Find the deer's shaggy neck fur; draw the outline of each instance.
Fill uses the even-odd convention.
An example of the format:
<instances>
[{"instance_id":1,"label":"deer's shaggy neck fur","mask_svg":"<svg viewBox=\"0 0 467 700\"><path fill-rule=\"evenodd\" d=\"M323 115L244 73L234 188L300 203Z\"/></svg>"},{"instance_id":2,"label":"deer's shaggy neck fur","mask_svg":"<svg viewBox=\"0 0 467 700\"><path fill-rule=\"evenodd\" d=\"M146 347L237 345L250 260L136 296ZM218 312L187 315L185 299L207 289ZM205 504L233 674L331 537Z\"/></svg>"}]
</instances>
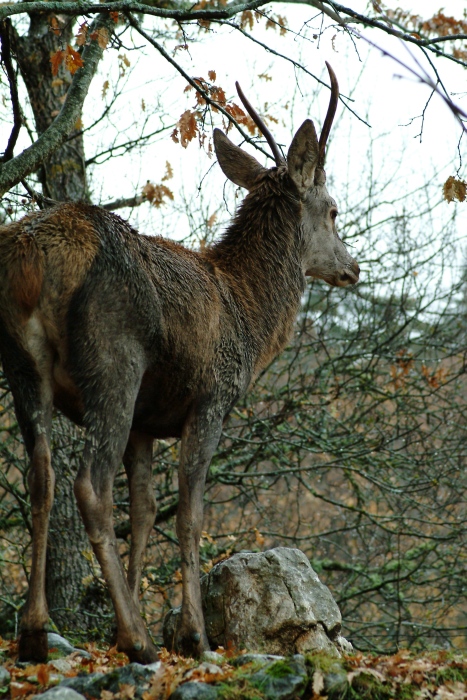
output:
<instances>
[{"instance_id":1,"label":"deer's shaggy neck fur","mask_svg":"<svg viewBox=\"0 0 467 700\"><path fill-rule=\"evenodd\" d=\"M293 195L293 187L284 167L266 172L260 179L257 186L246 196L233 221L220 239L206 253L207 258L226 280L251 329L257 359L255 368L256 372L266 365L283 349L290 337L305 285L305 280L301 267L302 238L300 233L301 205L298 193Z\"/></svg>"}]
</instances>

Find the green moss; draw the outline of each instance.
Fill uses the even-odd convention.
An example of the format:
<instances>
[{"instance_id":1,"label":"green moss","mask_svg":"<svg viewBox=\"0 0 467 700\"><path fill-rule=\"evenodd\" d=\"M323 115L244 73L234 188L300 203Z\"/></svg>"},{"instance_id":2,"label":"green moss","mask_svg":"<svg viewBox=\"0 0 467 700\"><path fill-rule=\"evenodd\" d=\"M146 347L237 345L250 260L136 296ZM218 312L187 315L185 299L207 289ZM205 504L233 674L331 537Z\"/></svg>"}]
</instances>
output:
<instances>
[{"instance_id":1,"label":"green moss","mask_svg":"<svg viewBox=\"0 0 467 700\"><path fill-rule=\"evenodd\" d=\"M215 686L218 693L219 700L265 700L264 694L256 687L249 683L247 678L233 678L227 683L222 683Z\"/></svg>"},{"instance_id":2,"label":"green moss","mask_svg":"<svg viewBox=\"0 0 467 700\"><path fill-rule=\"evenodd\" d=\"M347 696L348 700L394 700L394 692L390 685L382 682L369 673L362 673L355 677L349 689L349 693ZM400 700L400 694L398 693L398 700Z\"/></svg>"},{"instance_id":3,"label":"green moss","mask_svg":"<svg viewBox=\"0 0 467 700\"><path fill-rule=\"evenodd\" d=\"M455 682L467 682L467 667L458 665L454 663L448 666L442 667L437 670L434 678L435 683L440 685L445 683L446 681Z\"/></svg>"},{"instance_id":4,"label":"green moss","mask_svg":"<svg viewBox=\"0 0 467 700\"><path fill-rule=\"evenodd\" d=\"M319 670L324 674L329 673L343 673L347 671L342 660L325 653L320 652L306 655L305 660L306 664L312 671Z\"/></svg>"},{"instance_id":5,"label":"green moss","mask_svg":"<svg viewBox=\"0 0 467 700\"><path fill-rule=\"evenodd\" d=\"M289 665L286 660L279 660L268 666L263 670L267 675L276 678L283 678L288 676L295 672L293 670Z\"/></svg>"}]
</instances>

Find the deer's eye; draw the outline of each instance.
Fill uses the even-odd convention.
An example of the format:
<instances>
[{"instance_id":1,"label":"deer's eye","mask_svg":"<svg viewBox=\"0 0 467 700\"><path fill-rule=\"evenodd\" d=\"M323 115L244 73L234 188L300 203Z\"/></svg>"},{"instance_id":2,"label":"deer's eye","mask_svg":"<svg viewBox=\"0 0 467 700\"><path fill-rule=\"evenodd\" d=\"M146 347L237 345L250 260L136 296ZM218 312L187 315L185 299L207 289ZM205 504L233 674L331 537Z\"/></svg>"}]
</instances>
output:
<instances>
[{"instance_id":1,"label":"deer's eye","mask_svg":"<svg viewBox=\"0 0 467 700\"><path fill-rule=\"evenodd\" d=\"M338 214L338 213L337 209L332 209L330 212L331 219L334 221L335 221Z\"/></svg>"}]
</instances>

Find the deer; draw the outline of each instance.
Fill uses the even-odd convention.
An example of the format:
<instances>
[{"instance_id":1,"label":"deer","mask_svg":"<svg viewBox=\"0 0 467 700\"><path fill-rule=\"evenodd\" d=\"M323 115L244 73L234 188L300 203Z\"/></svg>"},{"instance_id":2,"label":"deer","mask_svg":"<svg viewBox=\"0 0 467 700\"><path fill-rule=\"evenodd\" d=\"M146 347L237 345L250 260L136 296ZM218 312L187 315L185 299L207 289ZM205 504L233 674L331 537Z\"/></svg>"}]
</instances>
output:
<instances>
[{"instance_id":1,"label":"deer","mask_svg":"<svg viewBox=\"0 0 467 700\"><path fill-rule=\"evenodd\" d=\"M158 652L143 622L139 606L139 593L145 550L155 521L156 505L151 485L153 440L181 437L178 477L179 500L176 525L181 557L183 603L174 646L181 654L199 656L209 648L203 616L200 586L199 545L203 519L203 499L208 469L230 411L260 373L288 344L308 277L323 279L331 286L344 287L358 282L359 266L347 250L336 230L337 205L327 191L324 167L327 141L338 103L339 89L333 69L327 64L331 87L329 106L319 141L312 120L306 119L293 138L285 159L269 130L237 84L238 96L270 146L276 164L268 169L215 128L213 138L218 162L226 178L248 191L229 226L215 243L196 252L164 237L140 234L115 213L86 203L66 202L30 213L20 220L0 227L0 354L29 461L28 482L32 516L32 557L28 595L20 621L19 660L42 662L47 659L48 608L44 589L48 524L54 493L50 440L54 408L85 429L85 445L74 488L80 514L112 599L117 627L117 648L134 661L145 664L156 661ZM112 518L114 476L123 462L128 480L130 499L131 543L127 572L120 559Z\"/></svg>"}]
</instances>

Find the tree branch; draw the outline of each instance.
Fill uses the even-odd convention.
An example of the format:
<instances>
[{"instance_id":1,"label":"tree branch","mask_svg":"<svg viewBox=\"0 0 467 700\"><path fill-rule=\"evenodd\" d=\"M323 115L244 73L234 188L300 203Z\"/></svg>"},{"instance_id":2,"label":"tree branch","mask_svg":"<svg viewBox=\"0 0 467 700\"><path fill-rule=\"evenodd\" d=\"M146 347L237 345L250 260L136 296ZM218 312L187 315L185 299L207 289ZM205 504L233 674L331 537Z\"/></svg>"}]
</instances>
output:
<instances>
[{"instance_id":1,"label":"tree branch","mask_svg":"<svg viewBox=\"0 0 467 700\"><path fill-rule=\"evenodd\" d=\"M128 17L130 23L146 40L149 43L160 52L163 57L174 67L195 90L202 96L206 103L214 107L220 112L235 126L242 136L244 140L252 145L266 156L272 158L271 154L265 150L245 132L235 119L217 102L213 100L207 92L201 88L200 84L191 78L183 69L167 52L158 42L151 37L142 29L137 21L130 15Z\"/></svg>"},{"instance_id":2,"label":"tree branch","mask_svg":"<svg viewBox=\"0 0 467 700\"><path fill-rule=\"evenodd\" d=\"M114 2L106 2L105 7L108 12L120 12L124 14L130 12L146 14L167 19L172 19L178 22L202 19L207 20L228 19L243 11L254 10L261 6L269 4L268 0L251 0L247 2L237 3L222 9L207 9L193 10L167 9L152 5L151 0L147 2L140 2L128 0L118 0ZM7 17L19 14L26 14L42 12L77 15L82 14L93 14L102 13L103 8L102 4L82 2L84 0L69 1L51 0L47 3L42 0L36 0L31 2L26 2L4 5L0 6L0 21Z\"/></svg>"},{"instance_id":3,"label":"tree branch","mask_svg":"<svg viewBox=\"0 0 467 700\"><path fill-rule=\"evenodd\" d=\"M3 156L0 160L2 162L7 162L13 158L14 149L22 126L22 118L19 100L16 76L11 57L10 31L11 21L9 18L0 23L1 59L8 79L12 104L13 118L13 127Z\"/></svg>"},{"instance_id":4,"label":"tree branch","mask_svg":"<svg viewBox=\"0 0 467 700\"><path fill-rule=\"evenodd\" d=\"M99 61L102 56L103 52L97 40L92 40L84 49L82 56L84 65L75 74L61 111L49 128L40 136L34 144L27 148L19 155L0 167L0 196L23 179L29 174L35 171L50 154L64 143L81 113L82 107ZM100 14L93 23L90 33L104 27L110 32L114 24L108 12Z\"/></svg>"}]
</instances>

